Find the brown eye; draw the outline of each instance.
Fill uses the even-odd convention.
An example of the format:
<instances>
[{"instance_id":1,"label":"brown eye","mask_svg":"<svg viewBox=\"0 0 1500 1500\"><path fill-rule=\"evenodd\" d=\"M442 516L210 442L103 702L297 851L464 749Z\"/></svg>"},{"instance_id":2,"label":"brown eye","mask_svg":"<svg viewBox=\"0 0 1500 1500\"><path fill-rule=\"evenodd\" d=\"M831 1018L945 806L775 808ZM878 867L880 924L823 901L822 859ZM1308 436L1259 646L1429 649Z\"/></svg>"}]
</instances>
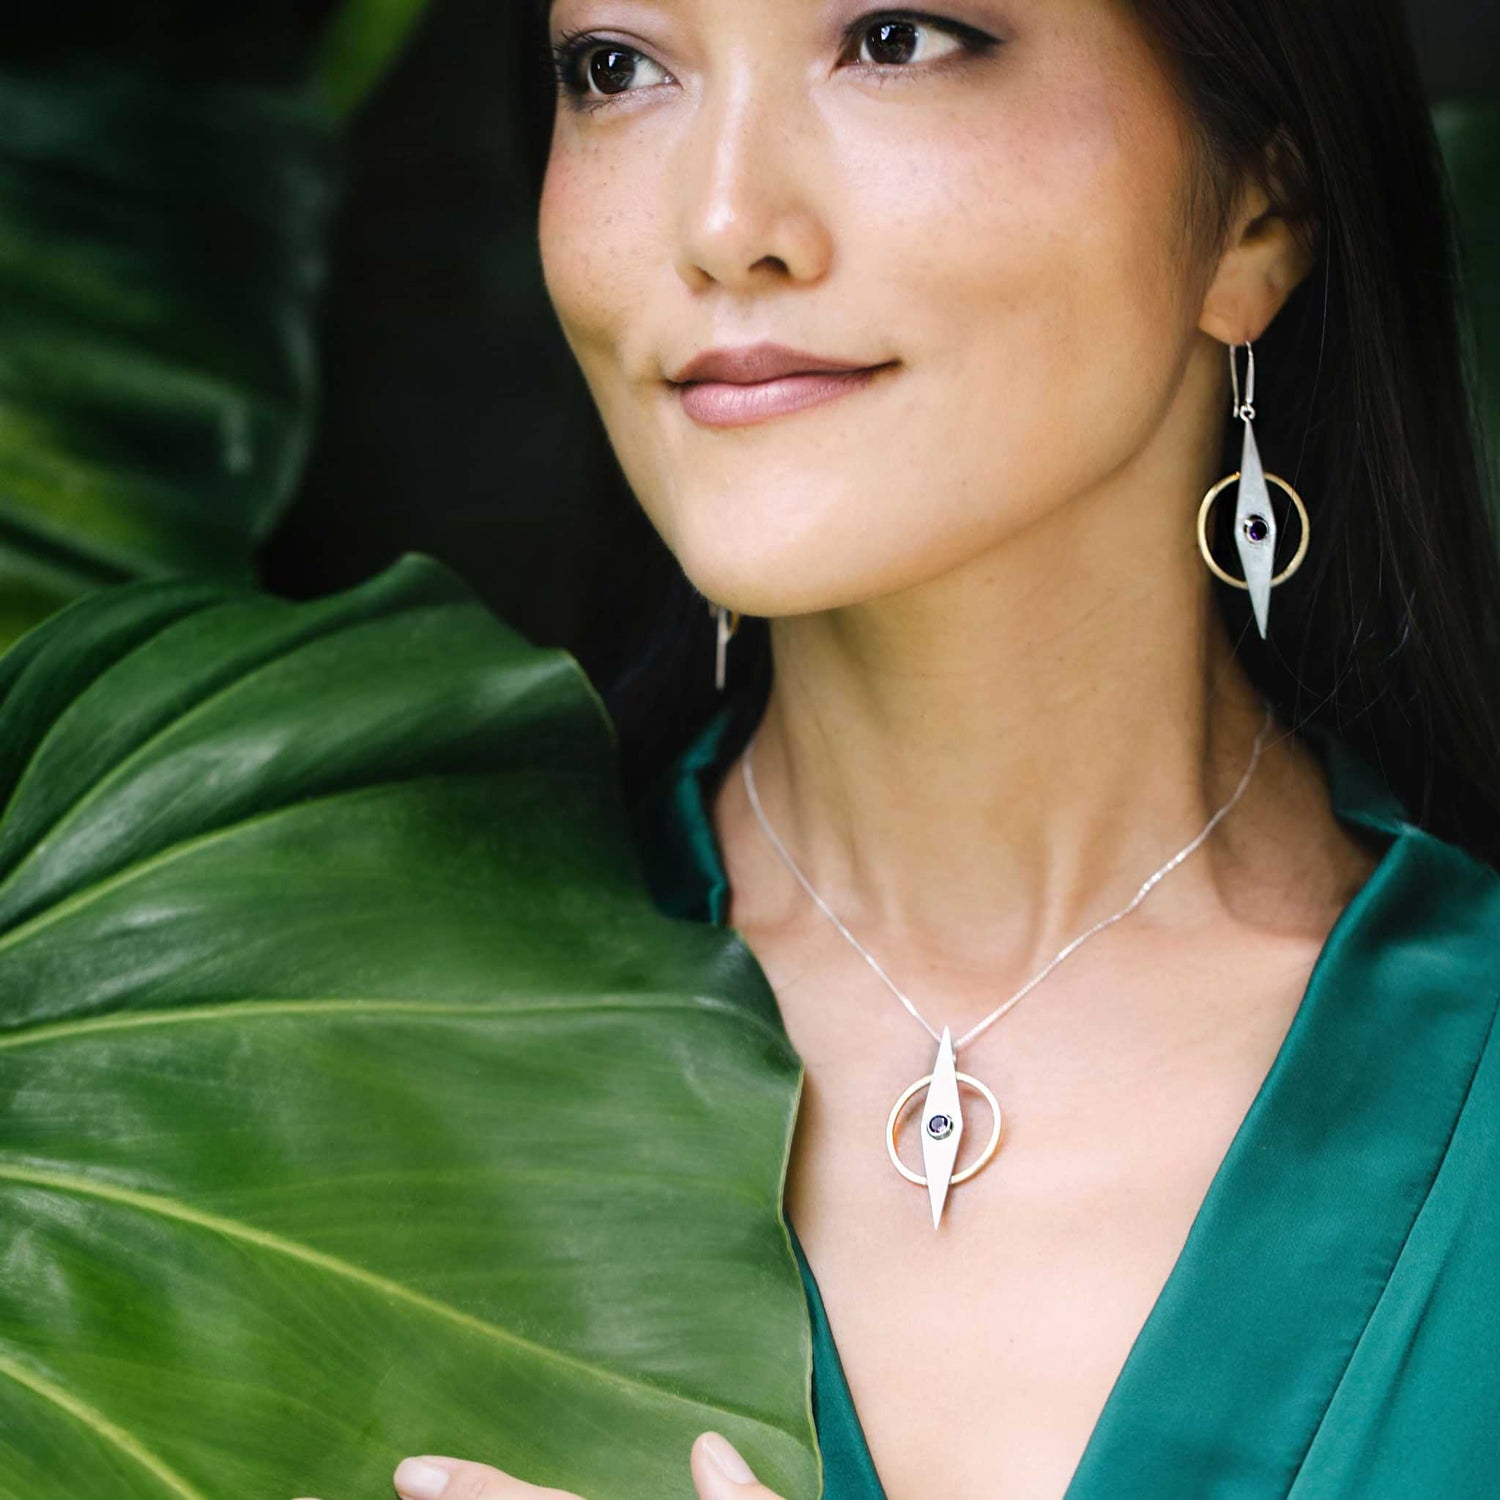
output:
<instances>
[{"instance_id":1,"label":"brown eye","mask_svg":"<svg viewBox=\"0 0 1500 1500\"><path fill-rule=\"evenodd\" d=\"M872 26L867 34L870 41L871 61L880 64L902 64L910 61L917 48L917 27L910 22L883 22Z\"/></svg>"},{"instance_id":2,"label":"brown eye","mask_svg":"<svg viewBox=\"0 0 1500 1500\"><path fill-rule=\"evenodd\" d=\"M858 32L860 61L878 67L903 68L910 64L936 62L967 50L978 50L975 42L958 33L955 25L911 17L878 20L861 24ZM969 33L965 34L978 39L979 33Z\"/></svg>"},{"instance_id":3,"label":"brown eye","mask_svg":"<svg viewBox=\"0 0 1500 1500\"><path fill-rule=\"evenodd\" d=\"M588 70L589 80L600 93L607 95L628 90L635 72L637 54L630 50L616 47L603 47L591 53L588 59Z\"/></svg>"},{"instance_id":4,"label":"brown eye","mask_svg":"<svg viewBox=\"0 0 1500 1500\"><path fill-rule=\"evenodd\" d=\"M657 81L671 79L658 64L638 50L594 33L574 32L551 44L551 70L558 90L576 109L600 108Z\"/></svg>"}]
</instances>

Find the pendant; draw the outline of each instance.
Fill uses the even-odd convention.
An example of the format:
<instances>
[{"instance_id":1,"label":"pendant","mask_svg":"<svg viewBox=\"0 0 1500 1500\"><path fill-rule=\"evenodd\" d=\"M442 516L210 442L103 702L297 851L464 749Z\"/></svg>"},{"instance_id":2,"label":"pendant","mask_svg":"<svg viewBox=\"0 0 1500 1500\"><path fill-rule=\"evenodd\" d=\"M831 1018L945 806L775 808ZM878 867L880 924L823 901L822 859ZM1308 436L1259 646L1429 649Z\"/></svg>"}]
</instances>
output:
<instances>
[{"instance_id":1,"label":"pendant","mask_svg":"<svg viewBox=\"0 0 1500 1500\"><path fill-rule=\"evenodd\" d=\"M939 1225L949 1188L973 1177L992 1157L999 1142L1002 1115L993 1093L978 1079L957 1070L949 1027L944 1028L932 1072L909 1086L898 1099L889 1116L886 1135L889 1154L898 1171L910 1181L927 1187L935 1230ZM994 1118L990 1138L980 1158L959 1173L953 1171L963 1130L963 1121L959 1093L959 1082L966 1083L985 1096ZM896 1133L902 1112L913 1096L926 1086L923 1104L921 1138L925 1175L912 1172L900 1159L896 1144Z\"/></svg>"}]
</instances>

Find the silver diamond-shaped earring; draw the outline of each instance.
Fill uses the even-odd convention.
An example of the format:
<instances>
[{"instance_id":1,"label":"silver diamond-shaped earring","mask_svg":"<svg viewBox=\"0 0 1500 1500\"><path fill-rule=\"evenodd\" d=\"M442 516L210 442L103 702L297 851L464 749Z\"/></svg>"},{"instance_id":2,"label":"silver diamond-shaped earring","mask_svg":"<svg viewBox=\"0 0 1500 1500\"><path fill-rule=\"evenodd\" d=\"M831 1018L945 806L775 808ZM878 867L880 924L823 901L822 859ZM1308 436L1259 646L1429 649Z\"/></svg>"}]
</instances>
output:
<instances>
[{"instance_id":1,"label":"silver diamond-shaped earring","mask_svg":"<svg viewBox=\"0 0 1500 1500\"><path fill-rule=\"evenodd\" d=\"M1307 509L1294 488L1279 476L1264 472L1254 433L1255 362L1252 342L1244 345L1248 357L1245 390L1241 398L1236 345L1229 346L1234 416L1242 421L1244 430L1240 469L1215 483L1202 498L1197 519L1197 543L1206 563L1218 578L1236 587L1248 589L1259 634L1263 639L1267 636L1271 589L1291 576L1301 564L1307 552L1310 531ZM1233 534L1244 577L1236 579L1216 562L1207 543L1208 516L1218 495L1233 482L1239 481ZM1272 574L1277 528L1266 484L1275 484L1289 496L1299 514L1301 534L1295 555L1279 574Z\"/></svg>"}]
</instances>

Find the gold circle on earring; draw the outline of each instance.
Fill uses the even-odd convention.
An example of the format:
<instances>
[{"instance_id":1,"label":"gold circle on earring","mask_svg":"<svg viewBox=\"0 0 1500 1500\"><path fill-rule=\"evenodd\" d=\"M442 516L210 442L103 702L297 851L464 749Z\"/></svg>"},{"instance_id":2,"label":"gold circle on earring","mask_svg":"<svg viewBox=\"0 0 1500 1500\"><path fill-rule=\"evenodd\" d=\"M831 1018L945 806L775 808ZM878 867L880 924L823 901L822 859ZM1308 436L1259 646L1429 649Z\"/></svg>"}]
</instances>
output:
<instances>
[{"instance_id":1,"label":"gold circle on earring","mask_svg":"<svg viewBox=\"0 0 1500 1500\"><path fill-rule=\"evenodd\" d=\"M1219 565L1212 555L1207 542L1207 521L1214 501L1223 490L1240 478L1240 472L1236 471L1217 482L1206 493L1200 505L1197 520L1197 539L1200 552L1211 571L1223 581L1241 589L1248 589L1249 585L1242 579L1235 578ZM1299 542L1294 555L1285 568L1270 580L1272 587L1288 579L1300 566L1307 552L1309 539L1309 518L1304 502L1293 487L1277 475L1267 472L1264 476L1267 482L1275 484L1289 496L1298 513L1301 531Z\"/></svg>"},{"instance_id":2,"label":"gold circle on earring","mask_svg":"<svg viewBox=\"0 0 1500 1500\"><path fill-rule=\"evenodd\" d=\"M995 1097L989 1088L979 1080L963 1072L955 1072L956 1079L969 1085L984 1095L991 1109L993 1120L990 1138L984 1151L974 1163L951 1177L949 1186L959 1184L973 1177L992 1157L998 1144L1001 1126L1001 1112ZM901 1160L896 1148L895 1133L899 1118L907 1102L921 1089L930 1083L934 1075L929 1074L909 1086L897 1100L888 1120L887 1133L888 1150L895 1166L902 1175L914 1183L925 1186L928 1180L925 1175L913 1172Z\"/></svg>"}]
</instances>

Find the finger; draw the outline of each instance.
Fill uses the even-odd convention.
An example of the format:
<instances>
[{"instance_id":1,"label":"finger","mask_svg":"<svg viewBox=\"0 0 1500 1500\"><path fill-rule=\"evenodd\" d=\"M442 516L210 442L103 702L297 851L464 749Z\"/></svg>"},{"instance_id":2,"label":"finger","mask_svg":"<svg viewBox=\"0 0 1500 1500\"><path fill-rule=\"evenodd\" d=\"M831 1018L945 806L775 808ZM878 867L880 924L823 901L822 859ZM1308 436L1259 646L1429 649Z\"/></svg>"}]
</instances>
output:
<instances>
[{"instance_id":1,"label":"finger","mask_svg":"<svg viewBox=\"0 0 1500 1500\"><path fill-rule=\"evenodd\" d=\"M402 1500L582 1500L577 1494L532 1485L491 1466L442 1456L422 1455L404 1458L393 1473L393 1483Z\"/></svg>"},{"instance_id":2,"label":"finger","mask_svg":"<svg viewBox=\"0 0 1500 1500\"><path fill-rule=\"evenodd\" d=\"M699 1435L690 1453L690 1467L699 1500L782 1500L757 1480L748 1463L727 1439L717 1432L709 1431Z\"/></svg>"}]
</instances>

